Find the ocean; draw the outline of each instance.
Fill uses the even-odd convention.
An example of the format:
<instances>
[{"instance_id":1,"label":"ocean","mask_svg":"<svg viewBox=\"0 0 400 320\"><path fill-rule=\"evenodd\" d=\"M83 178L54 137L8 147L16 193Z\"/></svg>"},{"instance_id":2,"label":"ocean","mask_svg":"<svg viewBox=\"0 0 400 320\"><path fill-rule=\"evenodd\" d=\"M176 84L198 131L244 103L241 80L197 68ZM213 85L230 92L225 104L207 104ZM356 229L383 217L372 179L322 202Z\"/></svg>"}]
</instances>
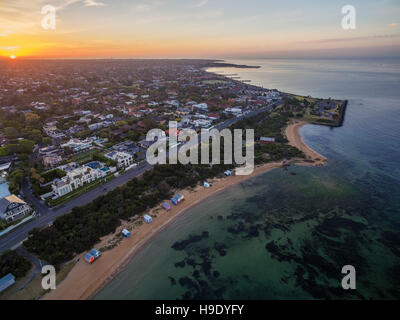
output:
<instances>
[{"instance_id":1,"label":"ocean","mask_svg":"<svg viewBox=\"0 0 400 320\"><path fill-rule=\"evenodd\" d=\"M228 74L237 74L244 80L251 80L252 84L287 92L324 98L332 97L349 101L343 126L338 128L310 125L303 126L300 132L307 145L329 158L328 165L318 168L293 166L288 170L297 174L293 175L279 168L234 186L194 207L157 236L97 295L95 299L385 299L400 299L400 59L301 59L229 60L238 64L261 65L260 69L213 68L209 71ZM344 276L341 271L344 265L353 265L356 271L356 290L343 290L341 283Z\"/></svg>"}]
</instances>

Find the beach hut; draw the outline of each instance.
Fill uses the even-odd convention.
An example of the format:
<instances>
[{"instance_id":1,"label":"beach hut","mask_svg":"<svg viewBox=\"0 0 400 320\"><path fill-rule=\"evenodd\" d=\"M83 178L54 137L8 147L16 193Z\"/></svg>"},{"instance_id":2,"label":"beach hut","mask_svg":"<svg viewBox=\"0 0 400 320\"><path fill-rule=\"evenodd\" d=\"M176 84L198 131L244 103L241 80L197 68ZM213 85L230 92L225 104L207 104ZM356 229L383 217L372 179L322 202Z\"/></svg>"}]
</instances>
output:
<instances>
[{"instance_id":1,"label":"beach hut","mask_svg":"<svg viewBox=\"0 0 400 320\"><path fill-rule=\"evenodd\" d=\"M204 182L203 185L205 188L210 188L210 184L208 182Z\"/></svg>"},{"instance_id":2,"label":"beach hut","mask_svg":"<svg viewBox=\"0 0 400 320\"><path fill-rule=\"evenodd\" d=\"M171 199L171 201L174 205L178 205L180 202L184 200L184 196L183 195L179 193L180 194L178 194Z\"/></svg>"},{"instance_id":3,"label":"beach hut","mask_svg":"<svg viewBox=\"0 0 400 320\"><path fill-rule=\"evenodd\" d=\"M227 170L224 172L225 176L229 176L233 174L232 173L230 170Z\"/></svg>"},{"instance_id":4,"label":"beach hut","mask_svg":"<svg viewBox=\"0 0 400 320\"><path fill-rule=\"evenodd\" d=\"M144 219L147 224L151 223L152 221L152 220L151 216L146 214L145 216L144 214Z\"/></svg>"},{"instance_id":5,"label":"beach hut","mask_svg":"<svg viewBox=\"0 0 400 320\"><path fill-rule=\"evenodd\" d=\"M130 236L130 232L126 229L124 229L123 228L122 233L126 238L129 238Z\"/></svg>"},{"instance_id":6,"label":"beach hut","mask_svg":"<svg viewBox=\"0 0 400 320\"><path fill-rule=\"evenodd\" d=\"M176 196L171 199L172 204L177 205L179 202L177 197Z\"/></svg>"},{"instance_id":7,"label":"beach hut","mask_svg":"<svg viewBox=\"0 0 400 320\"><path fill-rule=\"evenodd\" d=\"M95 259L94 256L89 253L86 253L84 259L85 257L85 261L91 264Z\"/></svg>"},{"instance_id":8,"label":"beach hut","mask_svg":"<svg viewBox=\"0 0 400 320\"><path fill-rule=\"evenodd\" d=\"M1 278L0 281L0 292L4 291L6 289L15 283L15 276L13 274L9 273L8 274Z\"/></svg>"},{"instance_id":9,"label":"beach hut","mask_svg":"<svg viewBox=\"0 0 400 320\"><path fill-rule=\"evenodd\" d=\"M162 206L166 211L170 211L171 209L171 207L169 203L168 202L164 202L162 205Z\"/></svg>"}]
</instances>

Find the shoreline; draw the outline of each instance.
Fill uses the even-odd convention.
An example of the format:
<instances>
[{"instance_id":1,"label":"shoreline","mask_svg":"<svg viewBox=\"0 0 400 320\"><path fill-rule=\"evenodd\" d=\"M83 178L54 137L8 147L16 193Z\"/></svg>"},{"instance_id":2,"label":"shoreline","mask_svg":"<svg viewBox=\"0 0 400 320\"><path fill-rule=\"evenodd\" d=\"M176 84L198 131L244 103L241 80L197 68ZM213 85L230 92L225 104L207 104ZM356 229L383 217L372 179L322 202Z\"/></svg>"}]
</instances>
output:
<instances>
[{"instance_id":1,"label":"shoreline","mask_svg":"<svg viewBox=\"0 0 400 320\"><path fill-rule=\"evenodd\" d=\"M161 209L159 204L149 211L151 215L157 214L151 224L140 223L137 227L137 221L129 222L123 221L121 226L116 229L115 233L103 237L95 247L100 247L117 239L116 246L102 253L102 256L91 265L84 261L84 252L74 258L79 260L64 280L57 285L57 289L43 296L43 300L80 300L91 299L111 281L117 274L121 272L140 250L145 246L157 235L186 212L208 198L217 194L236 184L291 163L303 166L322 166L326 164L328 159L306 145L299 134L299 129L309 122L303 121L294 121L285 128L285 133L290 145L294 146L305 153L306 159L294 159L268 163L256 167L251 175L243 176L236 175L223 178L215 178L210 181L212 185L209 189L199 185L193 189L186 189L178 191L185 196L185 200L177 206L173 206L169 212ZM131 238L120 238L122 228L132 228Z\"/></svg>"}]
</instances>

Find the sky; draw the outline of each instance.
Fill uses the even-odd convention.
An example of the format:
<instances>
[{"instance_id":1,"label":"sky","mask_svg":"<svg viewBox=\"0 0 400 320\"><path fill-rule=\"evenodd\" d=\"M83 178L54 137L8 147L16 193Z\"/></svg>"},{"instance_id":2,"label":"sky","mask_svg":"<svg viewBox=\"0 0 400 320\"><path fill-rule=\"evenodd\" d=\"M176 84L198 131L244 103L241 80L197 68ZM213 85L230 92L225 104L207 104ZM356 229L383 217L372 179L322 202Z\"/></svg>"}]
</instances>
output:
<instances>
[{"instance_id":1,"label":"sky","mask_svg":"<svg viewBox=\"0 0 400 320\"><path fill-rule=\"evenodd\" d=\"M162 0L0 0L0 56L8 57L12 56L30 58L223 58L311 57L400 56L400 0L347 0L343 1L297 0ZM356 29L342 29L342 7L346 5L352 5L356 11ZM56 29L43 30L42 20L45 16L41 11L46 4L56 8Z\"/></svg>"}]
</instances>

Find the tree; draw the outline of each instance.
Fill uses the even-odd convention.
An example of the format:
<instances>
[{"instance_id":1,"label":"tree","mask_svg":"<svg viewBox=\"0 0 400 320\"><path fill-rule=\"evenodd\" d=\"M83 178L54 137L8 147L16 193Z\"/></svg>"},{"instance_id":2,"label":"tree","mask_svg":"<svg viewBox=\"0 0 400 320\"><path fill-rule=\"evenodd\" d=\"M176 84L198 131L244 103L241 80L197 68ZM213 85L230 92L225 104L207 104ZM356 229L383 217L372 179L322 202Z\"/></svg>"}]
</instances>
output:
<instances>
[{"instance_id":1,"label":"tree","mask_svg":"<svg viewBox=\"0 0 400 320\"><path fill-rule=\"evenodd\" d=\"M38 123L40 121L40 117L37 114L33 113L27 113L26 112L25 117L26 122L31 123Z\"/></svg>"},{"instance_id":2,"label":"tree","mask_svg":"<svg viewBox=\"0 0 400 320\"><path fill-rule=\"evenodd\" d=\"M24 174L23 170L17 169L12 171L11 171L7 178L7 179L9 182L9 189L12 194L18 194L19 192L20 187L23 181L23 178Z\"/></svg>"},{"instance_id":3,"label":"tree","mask_svg":"<svg viewBox=\"0 0 400 320\"><path fill-rule=\"evenodd\" d=\"M18 278L24 277L30 269L32 265L28 260L16 252L11 250L6 250L0 257L0 277L2 277L10 273L11 273Z\"/></svg>"},{"instance_id":4,"label":"tree","mask_svg":"<svg viewBox=\"0 0 400 320\"><path fill-rule=\"evenodd\" d=\"M49 137L45 137L42 139L42 143L47 146L52 144L52 139Z\"/></svg>"},{"instance_id":5,"label":"tree","mask_svg":"<svg viewBox=\"0 0 400 320\"><path fill-rule=\"evenodd\" d=\"M19 135L19 134L18 130L14 127L6 127L4 130L4 131L6 135L9 139L16 139Z\"/></svg>"},{"instance_id":6,"label":"tree","mask_svg":"<svg viewBox=\"0 0 400 320\"><path fill-rule=\"evenodd\" d=\"M33 149L35 144L34 141L24 139L19 142L18 151L19 153L23 153L28 154L32 153Z\"/></svg>"}]
</instances>

